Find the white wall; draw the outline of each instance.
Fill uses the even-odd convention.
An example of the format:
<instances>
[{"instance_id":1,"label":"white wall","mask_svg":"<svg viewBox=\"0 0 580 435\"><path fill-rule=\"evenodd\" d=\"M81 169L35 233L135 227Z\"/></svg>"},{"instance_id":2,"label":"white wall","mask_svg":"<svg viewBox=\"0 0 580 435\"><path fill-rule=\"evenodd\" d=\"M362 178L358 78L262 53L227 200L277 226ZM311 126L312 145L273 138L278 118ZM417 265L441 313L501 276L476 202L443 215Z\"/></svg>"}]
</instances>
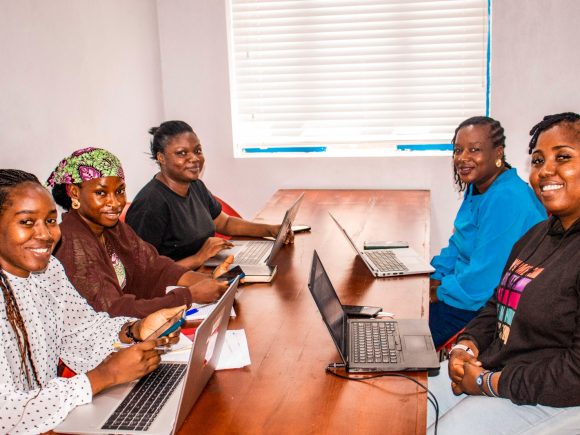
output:
<instances>
[{"instance_id":1,"label":"white wall","mask_svg":"<svg viewBox=\"0 0 580 435\"><path fill-rule=\"evenodd\" d=\"M145 154L148 144L147 127L158 122L163 116L156 6L154 0L0 0L0 168L13 167L31 171L44 180L61 159L76 149L89 145L104 147L114 152L124 162L129 181L129 195L134 195L151 175L152 169Z\"/></svg>"},{"instance_id":2,"label":"white wall","mask_svg":"<svg viewBox=\"0 0 580 435\"><path fill-rule=\"evenodd\" d=\"M503 1L493 1L493 18L491 112L504 125L508 141L506 149L508 159L517 166L521 176L526 179L529 175L529 158L527 152L530 129L546 115L568 111L580 112L580 88L578 84L578 74L580 70L580 33L577 28L580 17L580 0L520 0Z\"/></svg>"}]
</instances>

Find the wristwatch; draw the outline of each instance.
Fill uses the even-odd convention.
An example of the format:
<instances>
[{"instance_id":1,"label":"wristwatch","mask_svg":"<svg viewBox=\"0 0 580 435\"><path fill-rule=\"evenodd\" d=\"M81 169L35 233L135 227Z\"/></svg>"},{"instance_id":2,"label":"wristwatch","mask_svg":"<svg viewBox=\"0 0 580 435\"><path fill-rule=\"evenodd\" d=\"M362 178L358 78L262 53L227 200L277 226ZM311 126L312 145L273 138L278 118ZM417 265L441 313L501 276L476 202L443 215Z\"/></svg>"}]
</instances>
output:
<instances>
[{"instance_id":1,"label":"wristwatch","mask_svg":"<svg viewBox=\"0 0 580 435\"><path fill-rule=\"evenodd\" d=\"M462 350L466 352L472 356L474 356L474 353L472 349L465 345L461 344L455 344L451 349L449 353L450 356L454 350L458 349Z\"/></svg>"}]
</instances>

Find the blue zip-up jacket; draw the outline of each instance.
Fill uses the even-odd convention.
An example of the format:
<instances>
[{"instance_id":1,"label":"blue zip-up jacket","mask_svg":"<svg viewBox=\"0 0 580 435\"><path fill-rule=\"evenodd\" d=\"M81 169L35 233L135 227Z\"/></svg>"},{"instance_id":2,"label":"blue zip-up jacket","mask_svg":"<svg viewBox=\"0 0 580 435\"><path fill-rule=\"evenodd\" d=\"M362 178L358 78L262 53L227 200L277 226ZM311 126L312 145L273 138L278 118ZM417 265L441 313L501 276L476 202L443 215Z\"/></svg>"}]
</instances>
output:
<instances>
[{"instance_id":1,"label":"blue zip-up jacket","mask_svg":"<svg viewBox=\"0 0 580 435\"><path fill-rule=\"evenodd\" d=\"M473 194L474 185L469 185L465 192L464 199L454 222L454 232L447 247L443 249L439 255L434 257L431 263L436 270L430 277L442 281L436 292L439 300L456 308L473 311L479 310L492 295L514 243L533 226L547 217L545 209L528 185L517 174L516 169L509 169L497 177L484 194Z\"/></svg>"}]
</instances>

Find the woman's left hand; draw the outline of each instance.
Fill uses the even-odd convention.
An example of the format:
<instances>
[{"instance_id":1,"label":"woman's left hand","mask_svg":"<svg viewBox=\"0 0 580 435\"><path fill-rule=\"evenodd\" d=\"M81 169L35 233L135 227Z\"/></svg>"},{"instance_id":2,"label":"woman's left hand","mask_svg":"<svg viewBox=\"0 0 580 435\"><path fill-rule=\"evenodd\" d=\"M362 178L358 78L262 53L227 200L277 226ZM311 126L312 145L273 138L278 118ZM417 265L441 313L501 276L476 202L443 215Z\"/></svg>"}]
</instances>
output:
<instances>
[{"instance_id":1,"label":"woman's left hand","mask_svg":"<svg viewBox=\"0 0 580 435\"><path fill-rule=\"evenodd\" d=\"M464 375L462 381L458 384L452 383L452 388L454 393L457 394L465 393L471 395L482 395L482 392L476 381L481 372L485 370L483 367L475 365L469 362L465 362L464 367Z\"/></svg>"},{"instance_id":2,"label":"woman's left hand","mask_svg":"<svg viewBox=\"0 0 580 435\"><path fill-rule=\"evenodd\" d=\"M430 297L429 302L432 303L436 303L439 301L437 295L437 290L441 282L440 280L432 279L430 279L429 288L429 295Z\"/></svg>"},{"instance_id":3,"label":"woman's left hand","mask_svg":"<svg viewBox=\"0 0 580 435\"><path fill-rule=\"evenodd\" d=\"M214 269L213 274L212 274L214 279L227 272L230 268L234 260L234 256L230 255L219 265Z\"/></svg>"},{"instance_id":4,"label":"woman's left hand","mask_svg":"<svg viewBox=\"0 0 580 435\"><path fill-rule=\"evenodd\" d=\"M137 323L138 327L138 333L137 338L144 340L159 328L171 318L180 312L186 309L185 305L182 306L164 309L159 310L149 315ZM178 342L179 338L180 328L168 335L169 340L169 344L174 344Z\"/></svg>"}]
</instances>

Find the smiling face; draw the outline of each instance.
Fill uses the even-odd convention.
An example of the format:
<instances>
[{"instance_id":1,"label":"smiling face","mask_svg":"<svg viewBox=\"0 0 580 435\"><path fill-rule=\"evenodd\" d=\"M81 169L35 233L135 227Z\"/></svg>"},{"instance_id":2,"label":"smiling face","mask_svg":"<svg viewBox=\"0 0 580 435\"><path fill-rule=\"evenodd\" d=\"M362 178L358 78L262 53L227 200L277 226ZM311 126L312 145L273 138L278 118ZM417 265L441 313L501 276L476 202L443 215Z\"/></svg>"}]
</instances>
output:
<instances>
[{"instance_id":1,"label":"smiling face","mask_svg":"<svg viewBox=\"0 0 580 435\"><path fill-rule=\"evenodd\" d=\"M496 178L504 169L503 160L503 147L501 146L494 148L490 136L490 125L468 125L459 130L456 137L453 152L453 160L455 169L462 182L466 184L474 184L481 193L485 192ZM495 166L498 159L502 161L500 167Z\"/></svg>"},{"instance_id":2,"label":"smiling face","mask_svg":"<svg viewBox=\"0 0 580 435\"><path fill-rule=\"evenodd\" d=\"M0 213L0 267L14 276L27 277L30 273L44 270L47 266L52 252L61 235L57 220L57 213L56 206L50 194L41 185L27 181L11 189Z\"/></svg>"},{"instance_id":3,"label":"smiling face","mask_svg":"<svg viewBox=\"0 0 580 435\"><path fill-rule=\"evenodd\" d=\"M574 125L558 124L540 134L537 144L532 153L532 168L530 174L530 182L536 194L549 212L555 216L559 217L565 229L569 228L580 216L580 149L579 130L574 130Z\"/></svg>"},{"instance_id":4,"label":"smiling face","mask_svg":"<svg viewBox=\"0 0 580 435\"><path fill-rule=\"evenodd\" d=\"M115 176L110 176L86 181L78 185L70 185L69 191L70 197L79 201L80 207L77 211L81 217L89 226L94 233L98 236L103 232L104 228L110 228L116 225L126 203L125 183L122 178Z\"/></svg>"},{"instance_id":5,"label":"smiling face","mask_svg":"<svg viewBox=\"0 0 580 435\"><path fill-rule=\"evenodd\" d=\"M170 181L180 184L187 184L198 179L203 168L205 160L203 153L201 144L196 134L191 132L186 132L176 136L166 144L163 152L157 153L157 157L161 170L161 174Z\"/></svg>"}]
</instances>

